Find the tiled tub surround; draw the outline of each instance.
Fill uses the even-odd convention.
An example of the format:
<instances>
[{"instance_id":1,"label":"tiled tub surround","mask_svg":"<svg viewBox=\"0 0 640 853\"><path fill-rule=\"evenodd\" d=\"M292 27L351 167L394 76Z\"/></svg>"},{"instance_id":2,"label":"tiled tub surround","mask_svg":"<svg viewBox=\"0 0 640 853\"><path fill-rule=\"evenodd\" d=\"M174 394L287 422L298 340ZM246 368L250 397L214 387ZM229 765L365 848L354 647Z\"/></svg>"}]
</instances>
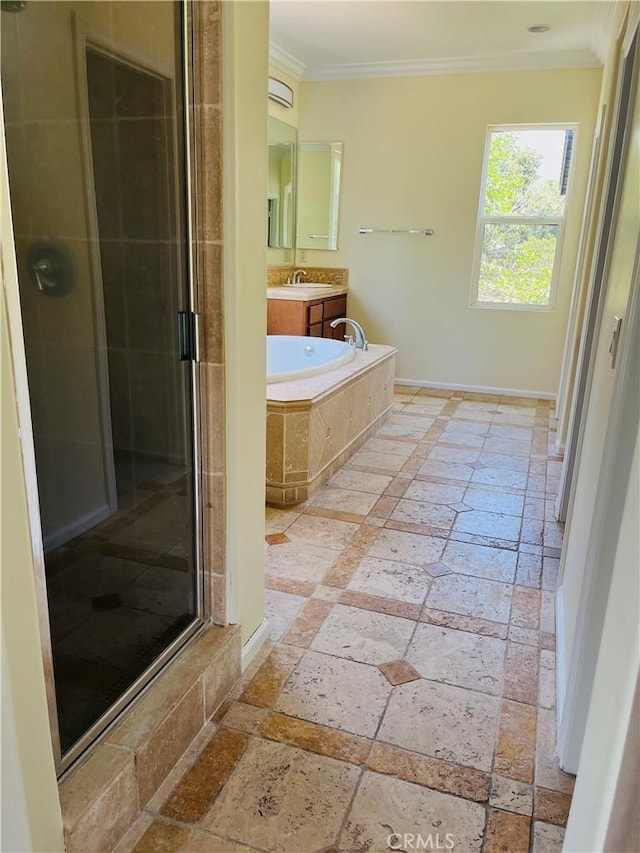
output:
<instances>
[{"instance_id":1,"label":"tiled tub surround","mask_svg":"<svg viewBox=\"0 0 640 853\"><path fill-rule=\"evenodd\" d=\"M292 505L306 500L373 434L389 415L393 402L393 387L396 348L371 344L367 352L357 351L353 360L340 368L293 382L281 382L267 386L267 443L266 498L268 503L275 506Z\"/></svg>"},{"instance_id":2,"label":"tiled tub surround","mask_svg":"<svg viewBox=\"0 0 640 853\"><path fill-rule=\"evenodd\" d=\"M559 769L554 752L554 594L562 529L552 519L560 462L554 457L549 402L422 391L407 388L397 395L396 411L380 431L303 507L267 510L267 606L275 643L261 664L242 681L123 842L118 851L323 851L386 851L390 833L412 833L445 841L451 832L458 853L554 853L560 851L574 780Z\"/></svg>"}]
</instances>

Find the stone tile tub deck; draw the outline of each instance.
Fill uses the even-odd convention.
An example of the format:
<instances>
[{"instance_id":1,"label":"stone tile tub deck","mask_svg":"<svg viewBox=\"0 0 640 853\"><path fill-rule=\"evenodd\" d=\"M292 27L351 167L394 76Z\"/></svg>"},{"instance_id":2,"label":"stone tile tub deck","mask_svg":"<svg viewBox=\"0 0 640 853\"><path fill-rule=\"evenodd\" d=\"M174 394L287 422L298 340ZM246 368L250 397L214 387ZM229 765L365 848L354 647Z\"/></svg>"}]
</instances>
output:
<instances>
[{"instance_id":1,"label":"stone tile tub deck","mask_svg":"<svg viewBox=\"0 0 640 853\"><path fill-rule=\"evenodd\" d=\"M317 490L385 421L392 409L396 348L370 344L368 351L357 351L353 360L344 366L318 375L289 382L274 383L267 386L267 438L266 501L273 506L293 505L309 499Z\"/></svg>"}]
</instances>

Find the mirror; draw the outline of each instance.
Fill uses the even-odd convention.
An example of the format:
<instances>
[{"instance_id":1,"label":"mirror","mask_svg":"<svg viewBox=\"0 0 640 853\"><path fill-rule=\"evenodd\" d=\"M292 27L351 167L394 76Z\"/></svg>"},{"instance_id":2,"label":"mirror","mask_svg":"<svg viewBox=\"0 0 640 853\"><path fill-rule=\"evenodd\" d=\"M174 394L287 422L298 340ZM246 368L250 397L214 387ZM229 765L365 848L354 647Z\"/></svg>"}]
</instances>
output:
<instances>
[{"instance_id":1,"label":"mirror","mask_svg":"<svg viewBox=\"0 0 640 853\"><path fill-rule=\"evenodd\" d=\"M268 122L268 193L267 202L268 248L293 249L295 205L296 129L291 126L270 116Z\"/></svg>"},{"instance_id":2,"label":"mirror","mask_svg":"<svg viewBox=\"0 0 640 853\"><path fill-rule=\"evenodd\" d=\"M296 234L296 249L314 249L337 250L339 201L343 143L335 142L299 142L298 147L297 225Z\"/></svg>"}]
</instances>

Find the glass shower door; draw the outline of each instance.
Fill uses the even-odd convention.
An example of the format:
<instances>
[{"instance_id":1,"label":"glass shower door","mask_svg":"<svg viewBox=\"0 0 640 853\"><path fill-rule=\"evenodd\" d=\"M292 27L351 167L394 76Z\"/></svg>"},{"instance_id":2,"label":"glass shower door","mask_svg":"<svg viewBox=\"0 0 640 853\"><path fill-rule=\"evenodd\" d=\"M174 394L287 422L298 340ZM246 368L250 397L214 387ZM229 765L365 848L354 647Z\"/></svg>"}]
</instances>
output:
<instances>
[{"instance_id":1,"label":"glass shower door","mask_svg":"<svg viewBox=\"0 0 640 853\"><path fill-rule=\"evenodd\" d=\"M190 290L186 156L183 6L173 2L94 2L2 4L2 84L10 186L35 448L62 768L92 741L200 623L197 547L193 363L180 357L178 314L190 310Z\"/></svg>"}]
</instances>

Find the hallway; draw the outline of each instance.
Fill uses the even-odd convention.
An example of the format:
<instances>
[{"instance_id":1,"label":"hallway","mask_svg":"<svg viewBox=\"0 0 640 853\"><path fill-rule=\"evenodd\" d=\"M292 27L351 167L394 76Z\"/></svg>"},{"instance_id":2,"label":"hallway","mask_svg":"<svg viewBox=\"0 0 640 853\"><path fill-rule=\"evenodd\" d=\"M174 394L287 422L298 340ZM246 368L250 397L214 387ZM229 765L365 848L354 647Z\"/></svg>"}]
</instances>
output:
<instances>
[{"instance_id":1,"label":"hallway","mask_svg":"<svg viewBox=\"0 0 640 853\"><path fill-rule=\"evenodd\" d=\"M553 456L554 422L549 401L495 397L413 388L396 388L394 415L307 504L289 510L267 509L266 605L273 641L181 761L117 849L121 851L337 851L436 850L553 853L561 849L574 779L560 770L555 759L555 667L554 598L563 528L552 519L561 461Z\"/></svg>"}]
</instances>

